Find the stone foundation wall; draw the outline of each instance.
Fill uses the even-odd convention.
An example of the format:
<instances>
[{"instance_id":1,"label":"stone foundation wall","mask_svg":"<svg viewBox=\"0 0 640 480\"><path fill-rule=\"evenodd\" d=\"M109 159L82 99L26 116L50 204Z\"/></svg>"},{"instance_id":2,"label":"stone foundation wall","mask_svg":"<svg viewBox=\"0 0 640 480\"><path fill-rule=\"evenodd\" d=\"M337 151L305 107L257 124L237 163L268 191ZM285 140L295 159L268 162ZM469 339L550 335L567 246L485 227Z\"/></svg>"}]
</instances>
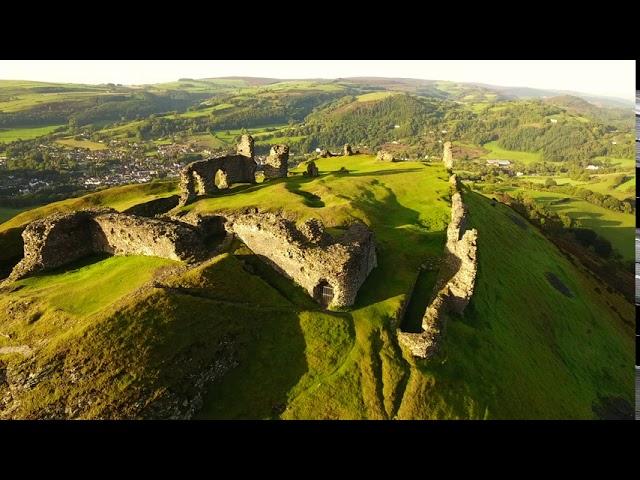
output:
<instances>
[{"instance_id":1,"label":"stone foundation wall","mask_svg":"<svg viewBox=\"0 0 640 480\"><path fill-rule=\"evenodd\" d=\"M422 333L399 332L399 340L415 357L424 358L433 358L440 350L448 313L462 314L471 299L474 289L477 270L477 239L478 233L476 229L466 230L467 212L460 192L456 174L450 176L450 183L455 192L452 196L451 219L447 229L447 238L443 260L436 285L436 292L433 301L428 305L422 320Z\"/></svg>"},{"instance_id":2,"label":"stone foundation wall","mask_svg":"<svg viewBox=\"0 0 640 480\"><path fill-rule=\"evenodd\" d=\"M352 305L355 301L359 289L372 269L378 265L373 234L364 224L359 223L353 224L340 238L335 239L325 232L323 224L314 218L298 228L295 223L276 214L253 211L240 214L233 214L228 217L226 228L240 239L256 254L278 271L294 281L308 292L311 296L322 304L322 285L330 286L333 290L333 299L329 302L328 307L340 307Z\"/></svg>"},{"instance_id":3,"label":"stone foundation wall","mask_svg":"<svg viewBox=\"0 0 640 480\"><path fill-rule=\"evenodd\" d=\"M93 245L94 251L108 253L114 255L138 255L155 256L180 261L195 261L203 258L205 253L199 234L196 229L185 224L164 220L147 218L116 213L110 213L94 216L91 226Z\"/></svg>"},{"instance_id":4,"label":"stone foundation wall","mask_svg":"<svg viewBox=\"0 0 640 480\"><path fill-rule=\"evenodd\" d=\"M189 225L169 220L152 219L120 213L110 209L84 210L63 214L56 214L30 223L22 233L24 244L24 257L13 269L7 281L14 281L41 271L57 268L89 255L97 253L109 253L115 255L147 255L191 262L202 258L205 254L203 243L197 229Z\"/></svg>"}]
</instances>

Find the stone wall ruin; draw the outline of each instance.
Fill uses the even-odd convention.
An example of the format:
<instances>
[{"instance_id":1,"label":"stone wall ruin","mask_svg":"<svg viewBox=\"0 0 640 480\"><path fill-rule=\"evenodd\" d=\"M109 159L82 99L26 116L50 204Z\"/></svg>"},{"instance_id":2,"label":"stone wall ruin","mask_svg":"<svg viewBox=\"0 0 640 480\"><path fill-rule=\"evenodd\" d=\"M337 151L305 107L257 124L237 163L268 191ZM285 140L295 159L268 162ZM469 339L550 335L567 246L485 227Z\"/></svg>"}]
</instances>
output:
<instances>
[{"instance_id":1,"label":"stone wall ruin","mask_svg":"<svg viewBox=\"0 0 640 480\"><path fill-rule=\"evenodd\" d=\"M266 179L279 178L286 178L288 173L288 169L289 147L286 145L280 144L282 145L275 145L271 147L270 153L265 160L263 167L264 174Z\"/></svg>"},{"instance_id":2,"label":"stone wall ruin","mask_svg":"<svg viewBox=\"0 0 640 480\"><path fill-rule=\"evenodd\" d=\"M250 135L243 135L237 146L237 153L216 156L209 159L192 162L183 168L180 174L180 188L181 192L180 205L185 205L191 202L199 195L207 195L229 187L235 183L255 183L255 174L257 167L254 157L254 141Z\"/></svg>"},{"instance_id":3,"label":"stone wall ruin","mask_svg":"<svg viewBox=\"0 0 640 480\"><path fill-rule=\"evenodd\" d=\"M146 255L190 262L198 260L206 254L200 236L195 228L190 225L170 220L153 219L120 213L110 209L98 209L96 210L82 210L70 213L58 213L30 223L22 233L24 244L24 257L13 269L7 280L14 281L36 273L60 267L87 256L98 253L106 253L114 255Z\"/></svg>"},{"instance_id":4,"label":"stone wall ruin","mask_svg":"<svg viewBox=\"0 0 640 480\"><path fill-rule=\"evenodd\" d=\"M381 151L378 151L376 156L376 160L380 161L391 162L395 162L396 160L393 154L389 152L384 150L379 150Z\"/></svg>"},{"instance_id":5,"label":"stone wall ruin","mask_svg":"<svg viewBox=\"0 0 640 480\"><path fill-rule=\"evenodd\" d=\"M299 227L292 221L288 220L277 214L266 212L250 211L239 214L232 214L227 217L226 228L240 239L258 256L275 269L294 281L303 288L319 303L328 307L340 307L349 306L354 303L359 289L373 268L377 267L377 260L373 233L363 223L353 223L343 235L335 239L324 230L324 225L318 220L312 218Z\"/></svg>"},{"instance_id":6,"label":"stone wall ruin","mask_svg":"<svg viewBox=\"0 0 640 480\"><path fill-rule=\"evenodd\" d=\"M443 259L436 284L434 298L427 307L422 320L422 333L399 332L399 342L407 348L413 356L420 358L427 359L434 357L440 350L445 327L446 318L448 313L462 314L471 299L474 290L477 271L477 229L466 229L467 215L466 207L463 202L457 178L454 173L449 179L453 192L451 210L451 220L447 229L447 237Z\"/></svg>"},{"instance_id":7,"label":"stone wall ruin","mask_svg":"<svg viewBox=\"0 0 640 480\"><path fill-rule=\"evenodd\" d=\"M444 143L443 157L443 161L444 165L447 170L452 170L453 168L453 157L451 147L452 147L451 142L448 141Z\"/></svg>"}]
</instances>

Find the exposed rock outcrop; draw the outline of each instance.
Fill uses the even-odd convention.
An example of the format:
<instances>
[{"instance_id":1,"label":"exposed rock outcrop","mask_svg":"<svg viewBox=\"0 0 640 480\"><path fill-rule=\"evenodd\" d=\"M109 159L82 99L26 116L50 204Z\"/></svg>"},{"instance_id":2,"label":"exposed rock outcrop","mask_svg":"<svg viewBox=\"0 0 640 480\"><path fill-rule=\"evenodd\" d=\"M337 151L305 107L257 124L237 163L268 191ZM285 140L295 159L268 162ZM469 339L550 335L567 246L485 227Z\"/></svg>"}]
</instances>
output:
<instances>
[{"instance_id":1,"label":"exposed rock outcrop","mask_svg":"<svg viewBox=\"0 0 640 480\"><path fill-rule=\"evenodd\" d=\"M354 223L339 239L334 239L326 232L321 222L314 219L308 221L299 228L293 222L273 213L250 211L229 215L226 227L228 231L232 232L256 254L278 271L291 279L301 286L318 302L328 307L340 307L352 305L359 289L372 269L378 266L373 233L363 223Z\"/></svg>"},{"instance_id":2,"label":"exposed rock outcrop","mask_svg":"<svg viewBox=\"0 0 640 480\"><path fill-rule=\"evenodd\" d=\"M280 144L272 146L269 155L266 159L263 168L265 178L286 178L288 173L289 146Z\"/></svg>"},{"instance_id":3,"label":"exposed rock outcrop","mask_svg":"<svg viewBox=\"0 0 640 480\"><path fill-rule=\"evenodd\" d=\"M201 238L196 229L189 225L173 221L148 218L120 213L110 209L84 210L71 213L57 214L30 223L22 233L24 244L24 257L13 269L7 281L13 281L38 272L57 268L89 255L97 253L107 253L115 255L147 255L186 261L192 261L202 258L205 253Z\"/></svg>"},{"instance_id":4,"label":"exposed rock outcrop","mask_svg":"<svg viewBox=\"0 0 640 480\"><path fill-rule=\"evenodd\" d=\"M350 144L345 144L343 147L343 156L349 156L353 155L352 146L351 148Z\"/></svg>"},{"instance_id":5,"label":"exposed rock outcrop","mask_svg":"<svg viewBox=\"0 0 640 480\"><path fill-rule=\"evenodd\" d=\"M379 161L391 162L395 162L395 158L392 153L388 152L384 150L381 150L377 152L376 159Z\"/></svg>"}]
</instances>

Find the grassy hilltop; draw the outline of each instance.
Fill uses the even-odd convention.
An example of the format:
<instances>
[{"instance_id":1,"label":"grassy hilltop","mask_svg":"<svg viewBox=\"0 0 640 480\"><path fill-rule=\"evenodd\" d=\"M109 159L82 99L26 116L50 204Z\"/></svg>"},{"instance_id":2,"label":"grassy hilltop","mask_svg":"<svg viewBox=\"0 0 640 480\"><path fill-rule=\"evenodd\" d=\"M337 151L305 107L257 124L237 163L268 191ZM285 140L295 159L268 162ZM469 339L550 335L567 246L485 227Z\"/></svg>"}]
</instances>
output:
<instances>
[{"instance_id":1,"label":"grassy hilltop","mask_svg":"<svg viewBox=\"0 0 640 480\"><path fill-rule=\"evenodd\" d=\"M0 354L0 361L14 365L26 362L44 372L38 385L24 393L11 416L23 418L63 415L91 418L139 416L139 409L170 395L189 399L196 395L193 378L230 356L235 366L208 385L197 414L200 418L374 419L409 418L589 418L602 414L613 398L631 402L633 391L633 307L620 296L601 289L596 281L566 258L537 231L504 205L491 206L489 199L467 191L471 225L479 230L478 249L479 268L475 294L463 318L455 318L448 324L443 362L429 363L413 360L398 347L393 319L406 298L423 262L441 256L451 207L447 174L440 164L378 162L370 155L318 159L319 178L302 177L303 165L290 177L253 186L239 185L221 195L199 200L181 211L215 212L251 206L285 211L299 221L318 216L335 235L353 218L368 222L376 235L379 265L366 280L353 307L340 311L322 311L302 290L270 269L237 241L224 253L186 272L178 263L141 256L86 260L68 268L19 281L14 289L0 295L0 350L19 345L35 353L29 358L18 352ZM425 306L436 278L434 274L422 279L411 303ZM115 189L102 192L105 205L129 204L135 198ZM0 228L3 232L50 210L46 208L19 215ZM560 280L564 294L548 280L547 273ZM160 275L163 288L148 284ZM161 192L137 192L142 197Z\"/></svg>"}]
</instances>

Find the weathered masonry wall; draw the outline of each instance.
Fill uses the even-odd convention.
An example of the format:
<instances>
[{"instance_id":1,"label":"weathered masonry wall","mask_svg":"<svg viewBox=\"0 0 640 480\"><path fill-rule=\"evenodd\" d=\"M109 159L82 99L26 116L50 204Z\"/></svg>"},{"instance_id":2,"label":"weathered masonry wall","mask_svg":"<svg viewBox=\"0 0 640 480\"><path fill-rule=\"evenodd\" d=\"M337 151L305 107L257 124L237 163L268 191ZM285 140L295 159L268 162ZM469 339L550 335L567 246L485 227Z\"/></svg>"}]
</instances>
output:
<instances>
[{"instance_id":1,"label":"weathered masonry wall","mask_svg":"<svg viewBox=\"0 0 640 480\"><path fill-rule=\"evenodd\" d=\"M288 173L288 169L289 147L286 145L275 145L271 147L269 156L266 159L263 168L265 178L286 178Z\"/></svg>"},{"instance_id":2,"label":"weathered masonry wall","mask_svg":"<svg viewBox=\"0 0 640 480\"><path fill-rule=\"evenodd\" d=\"M309 220L299 228L294 223L276 214L253 211L241 214L229 215L226 226L227 230L232 232L250 248L253 252L280 272L300 285L317 301L330 307L339 307L353 305L359 289L373 268L377 267L377 260L373 233L362 223L353 224L340 238L335 239L326 232L321 222L315 219ZM325 286L332 293L327 299Z\"/></svg>"},{"instance_id":3,"label":"weathered masonry wall","mask_svg":"<svg viewBox=\"0 0 640 480\"><path fill-rule=\"evenodd\" d=\"M436 355L440 350L445 327L446 318L448 313L462 314L471 299L474 289L477 270L477 229L466 229L467 213L463 201L455 174L450 176L450 182L455 192L452 196L451 219L447 229L447 238L443 260L436 285L436 293L434 298L427 308L422 320L422 333L399 332L399 340L401 344L408 348L414 357L425 358L430 358Z\"/></svg>"},{"instance_id":4,"label":"weathered masonry wall","mask_svg":"<svg viewBox=\"0 0 640 480\"><path fill-rule=\"evenodd\" d=\"M244 134L237 146L237 154L217 156L206 160L200 160L189 164L182 169L180 177L180 187L181 191L180 204L184 205L194 200L198 195L213 193L221 189L225 189L235 183L255 183L255 174L257 167L254 157L254 142L252 137Z\"/></svg>"},{"instance_id":5,"label":"weathered masonry wall","mask_svg":"<svg viewBox=\"0 0 640 480\"><path fill-rule=\"evenodd\" d=\"M13 281L38 272L59 267L94 253L107 253L115 255L142 255L157 256L175 260L192 261L202 258L205 253L203 243L196 229L189 225L173 221L147 218L115 212L109 209L85 210L63 214L55 214L29 224L22 233L24 244L24 257L14 268L8 279Z\"/></svg>"},{"instance_id":6,"label":"weathered masonry wall","mask_svg":"<svg viewBox=\"0 0 640 480\"><path fill-rule=\"evenodd\" d=\"M443 160L444 165L447 170L452 170L453 166L453 157L451 147L452 147L451 142L448 141L444 143Z\"/></svg>"}]
</instances>

